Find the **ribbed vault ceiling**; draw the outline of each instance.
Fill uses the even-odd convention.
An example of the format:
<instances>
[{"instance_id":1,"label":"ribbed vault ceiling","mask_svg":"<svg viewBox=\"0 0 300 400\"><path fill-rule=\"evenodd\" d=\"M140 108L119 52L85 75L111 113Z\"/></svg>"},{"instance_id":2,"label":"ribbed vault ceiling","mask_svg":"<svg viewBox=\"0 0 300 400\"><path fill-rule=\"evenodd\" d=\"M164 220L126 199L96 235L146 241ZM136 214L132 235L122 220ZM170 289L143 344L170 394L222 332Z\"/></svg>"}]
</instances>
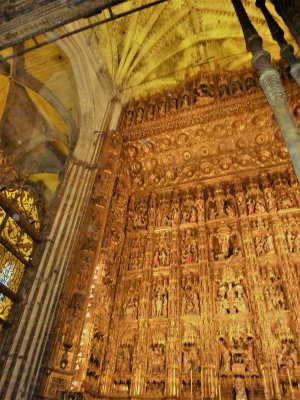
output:
<instances>
[{"instance_id":1,"label":"ribbed vault ceiling","mask_svg":"<svg viewBox=\"0 0 300 400\"><path fill-rule=\"evenodd\" d=\"M104 61L113 80L121 91L125 92L127 98L144 96L148 94L168 88L181 81L188 76L192 76L203 70L218 70L222 69L235 70L250 66L251 57L246 50L241 29L230 0L172 0L154 7L134 13L121 19L93 28L91 42L95 52ZM276 44L272 39L260 10L255 7L255 0L243 0L244 4L253 24L264 39L264 46L272 55L275 60L279 58L279 52ZM138 6L143 4L143 0L131 0L119 6L117 11L125 11L134 5ZM284 27L282 20L277 16L272 5L267 0L266 4L279 23ZM108 17L108 12L93 18L91 22ZM292 43L290 34L286 31L286 39Z\"/></svg>"},{"instance_id":2,"label":"ribbed vault ceiling","mask_svg":"<svg viewBox=\"0 0 300 400\"><path fill-rule=\"evenodd\" d=\"M63 170L67 157L76 140L75 134L78 117L78 113L76 101L76 92L72 84L72 75L69 63L62 51L56 45L50 45L43 48L16 58L10 62L10 71L0 70L0 146L9 157L18 170L26 174L31 181L36 182L44 196L46 201L50 201L60 180L59 176ZM8 48L7 55L12 51ZM1 51L2 56L5 56L5 52Z\"/></svg>"}]
</instances>

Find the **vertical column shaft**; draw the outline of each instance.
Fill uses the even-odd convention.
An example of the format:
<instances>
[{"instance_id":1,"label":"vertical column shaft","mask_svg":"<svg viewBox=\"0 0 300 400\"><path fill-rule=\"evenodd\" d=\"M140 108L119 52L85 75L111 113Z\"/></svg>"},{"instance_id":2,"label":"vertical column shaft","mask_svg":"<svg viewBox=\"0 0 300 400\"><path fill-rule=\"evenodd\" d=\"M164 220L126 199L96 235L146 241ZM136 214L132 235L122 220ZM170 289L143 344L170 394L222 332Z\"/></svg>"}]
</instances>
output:
<instances>
[{"instance_id":1,"label":"vertical column shaft","mask_svg":"<svg viewBox=\"0 0 300 400\"><path fill-rule=\"evenodd\" d=\"M270 59L270 54L265 51L262 46L262 39L258 34L256 30L250 21L241 1L239 0L231 0L243 30L247 48L253 55L252 61L253 65L259 72L259 82L272 109L279 126L281 132L286 145L293 165L299 181L300 179L300 137L299 130L293 118L288 106L284 90L280 80L279 74L272 65Z\"/></svg>"},{"instance_id":2,"label":"vertical column shaft","mask_svg":"<svg viewBox=\"0 0 300 400\"><path fill-rule=\"evenodd\" d=\"M294 38L300 48L300 5L299 0L290 0L286 1L278 0L272 0L272 4L273 3L277 12L282 18L289 29Z\"/></svg>"},{"instance_id":3,"label":"vertical column shaft","mask_svg":"<svg viewBox=\"0 0 300 400\"><path fill-rule=\"evenodd\" d=\"M280 53L283 58L287 61L290 67L290 72L293 77L300 87L300 64L299 60L295 57L294 53L294 49L292 45L288 44L284 37L284 33L280 26L275 20L267 8L265 4L265 0L256 0L256 7L260 8L265 18L270 30L273 39L277 41L280 47Z\"/></svg>"}]
</instances>

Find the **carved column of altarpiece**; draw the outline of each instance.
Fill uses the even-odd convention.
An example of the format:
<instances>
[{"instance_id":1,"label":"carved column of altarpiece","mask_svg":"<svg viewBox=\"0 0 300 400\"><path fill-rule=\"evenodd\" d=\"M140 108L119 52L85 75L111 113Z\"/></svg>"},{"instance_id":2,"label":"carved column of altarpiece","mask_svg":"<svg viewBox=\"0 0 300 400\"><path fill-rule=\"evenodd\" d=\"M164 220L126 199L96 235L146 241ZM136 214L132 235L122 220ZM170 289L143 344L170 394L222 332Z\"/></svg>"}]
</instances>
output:
<instances>
[{"instance_id":1,"label":"carved column of altarpiece","mask_svg":"<svg viewBox=\"0 0 300 400\"><path fill-rule=\"evenodd\" d=\"M300 321L299 271L300 265L300 187L293 172L284 143L264 97L256 85L256 78L245 73L238 76L210 76L189 82L168 95L131 103L126 108L119 131L108 134L99 165L99 169L86 218L85 233L76 253L59 314L43 390L45 399L59 399L64 391L84 392L87 399L129 398L260 399L300 398ZM286 82L285 88L296 119L300 121L300 95L293 83Z\"/></svg>"}]
</instances>

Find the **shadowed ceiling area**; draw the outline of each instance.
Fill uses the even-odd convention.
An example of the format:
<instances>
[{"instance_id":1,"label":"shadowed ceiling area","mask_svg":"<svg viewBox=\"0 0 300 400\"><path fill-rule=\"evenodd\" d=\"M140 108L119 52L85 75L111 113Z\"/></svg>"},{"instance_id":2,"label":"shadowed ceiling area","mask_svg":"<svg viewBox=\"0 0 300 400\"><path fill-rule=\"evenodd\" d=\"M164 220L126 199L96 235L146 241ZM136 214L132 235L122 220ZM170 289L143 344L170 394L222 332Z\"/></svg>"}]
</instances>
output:
<instances>
[{"instance_id":1,"label":"shadowed ceiling area","mask_svg":"<svg viewBox=\"0 0 300 400\"><path fill-rule=\"evenodd\" d=\"M110 75L121 91L126 93L126 98L135 97L142 97L161 90L170 88L187 77L193 76L203 70L237 70L251 65L251 57L246 49L242 31L230 0L217 1L213 0L172 0L165 3L135 13L118 20L97 27L92 30L91 41L95 53L104 60ZM271 53L274 60L279 60L279 50L276 43L272 39L262 13L255 5L255 1L243 0L244 4L252 22L264 40L264 48ZM138 6L142 4L142 0L132 0L114 8L117 12L125 11L134 5ZM284 29L284 24L275 12L271 2L267 0L266 5ZM90 19L91 23L102 19L108 16L108 10ZM291 42L291 35L286 31L286 39Z\"/></svg>"},{"instance_id":2,"label":"shadowed ceiling area","mask_svg":"<svg viewBox=\"0 0 300 400\"><path fill-rule=\"evenodd\" d=\"M46 202L50 201L57 188L67 158L76 141L77 121L76 93L72 84L72 73L67 59L60 49L53 44L43 48L16 58L7 68L0 71L0 129L1 147L13 163L16 168L24 173L39 186L44 195ZM12 50L8 49L7 54Z\"/></svg>"}]
</instances>

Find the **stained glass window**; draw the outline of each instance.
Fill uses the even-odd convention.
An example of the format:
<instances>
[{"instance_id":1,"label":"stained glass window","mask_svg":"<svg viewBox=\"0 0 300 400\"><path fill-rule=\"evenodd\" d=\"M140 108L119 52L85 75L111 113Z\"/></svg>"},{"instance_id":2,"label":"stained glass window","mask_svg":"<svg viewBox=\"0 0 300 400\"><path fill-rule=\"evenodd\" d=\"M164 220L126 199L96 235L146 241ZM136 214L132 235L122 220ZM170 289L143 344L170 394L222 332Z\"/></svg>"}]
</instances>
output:
<instances>
[{"instance_id":1,"label":"stained glass window","mask_svg":"<svg viewBox=\"0 0 300 400\"><path fill-rule=\"evenodd\" d=\"M0 302L0 317L1 319L6 320L8 317L11 307L13 303L11 299L8 298L8 297L1 294L3 296Z\"/></svg>"},{"instance_id":2,"label":"stained glass window","mask_svg":"<svg viewBox=\"0 0 300 400\"><path fill-rule=\"evenodd\" d=\"M16 293L18 289L20 283L24 272L24 265L3 246L0 243L0 282L6 286L11 290Z\"/></svg>"},{"instance_id":3,"label":"stained glass window","mask_svg":"<svg viewBox=\"0 0 300 400\"><path fill-rule=\"evenodd\" d=\"M17 288L16 283L16 281L14 285L12 282L14 278L15 272L14 266L12 262L7 261L3 266L1 271L0 274L0 282L4 285L10 288L15 287L13 288ZM0 318L5 319L7 319L12 303L12 301L7 297L4 294L0 293Z\"/></svg>"},{"instance_id":4,"label":"stained glass window","mask_svg":"<svg viewBox=\"0 0 300 400\"><path fill-rule=\"evenodd\" d=\"M24 263L29 260L33 250L34 243L32 239L18 223L18 214L16 214L16 218L9 216L4 209L0 207L0 237L1 241L0 248L0 284L4 285L13 292L17 294L26 267ZM40 229L39 217L35 199L28 190L24 189L14 190L6 190L1 192L26 219L35 229ZM7 320L13 301L6 295L0 291L0 319ZM24 260L23 264L20 260ZM14 250L8 251L13 248Z\"/></svg>"}]
</instances>

